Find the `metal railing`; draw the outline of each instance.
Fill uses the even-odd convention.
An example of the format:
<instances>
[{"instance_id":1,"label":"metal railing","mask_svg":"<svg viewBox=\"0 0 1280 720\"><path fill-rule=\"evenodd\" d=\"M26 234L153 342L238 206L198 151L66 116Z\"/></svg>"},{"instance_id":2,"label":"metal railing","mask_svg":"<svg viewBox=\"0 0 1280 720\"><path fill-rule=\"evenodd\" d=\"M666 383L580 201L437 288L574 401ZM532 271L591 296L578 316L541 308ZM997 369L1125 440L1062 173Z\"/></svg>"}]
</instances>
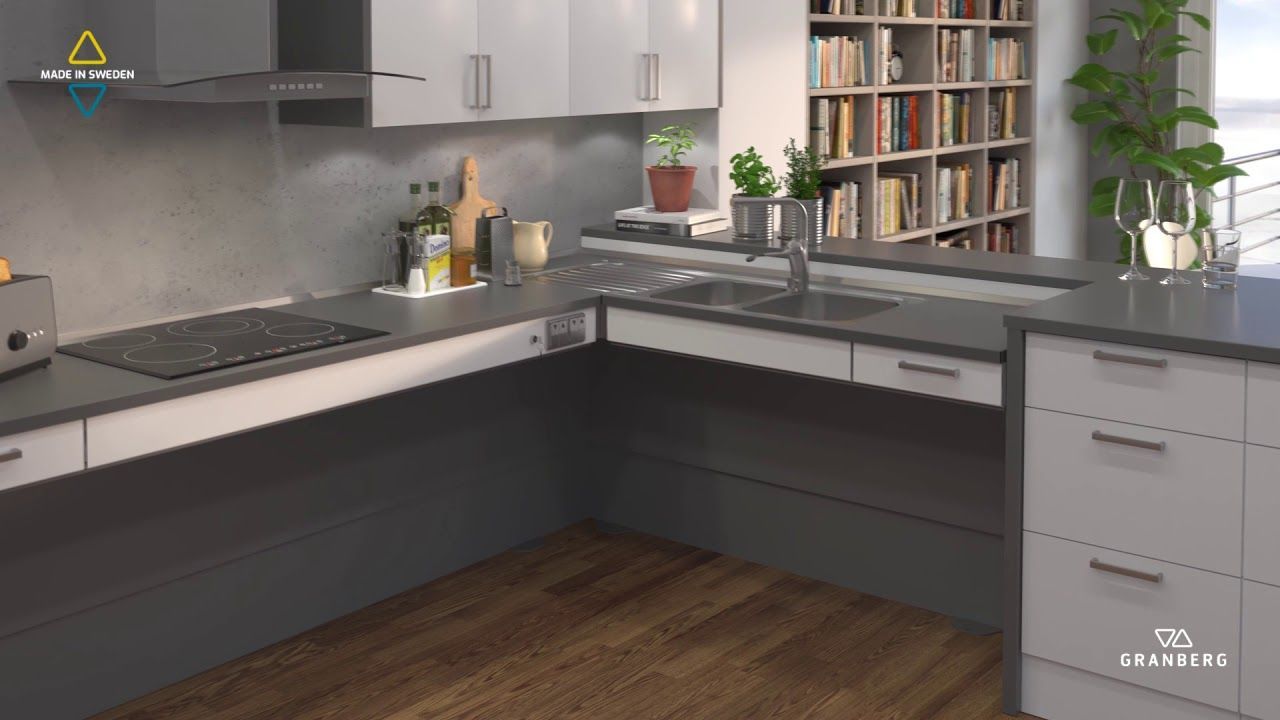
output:
<instances>
[{"instance_id":1,"label":"metal railing","mask_svg":"<svg viewBox=\"0 0 1280 720\"><path fill-rule=\"evenodd\" d=\"M1274 188L1280 187L1280 180L1265 183L1240 190L1239 185L1240 177L1233 177L1228 180L1228 193L1215 198L1214 203L1227 203L1227 221L1224 227L1233 229L1271 218L1280 219L1280 206L1241 219L1238 214L1238 202L1240 198ZM1240 166L1280 158L1280 148L1228 160L1227 163ZM1276 235L1251 244L1243 250L1246 252L1280 240L1280 235Z\"/></svg>"}]
</instances>

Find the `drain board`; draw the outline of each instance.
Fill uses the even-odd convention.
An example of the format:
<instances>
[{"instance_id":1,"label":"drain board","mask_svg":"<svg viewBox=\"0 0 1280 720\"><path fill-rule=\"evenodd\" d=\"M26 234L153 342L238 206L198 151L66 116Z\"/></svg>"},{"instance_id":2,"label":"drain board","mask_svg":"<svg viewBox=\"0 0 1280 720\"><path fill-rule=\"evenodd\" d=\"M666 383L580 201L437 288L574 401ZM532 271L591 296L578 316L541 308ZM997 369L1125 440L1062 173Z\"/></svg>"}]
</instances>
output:
<instances>
[{"instance_id":1,"label":"drain board","mask_svg":"<svg viewBox=\"0 0 1280 720\"><path fill-rule=\"evenodd\" d=\"M588 265L552 271L535 276L536 281L569 285L606 293L640 293L677 286L697 279L696 275L655 266L632 264L614 261L603 261Z\"/></svg>"}]
</instances>

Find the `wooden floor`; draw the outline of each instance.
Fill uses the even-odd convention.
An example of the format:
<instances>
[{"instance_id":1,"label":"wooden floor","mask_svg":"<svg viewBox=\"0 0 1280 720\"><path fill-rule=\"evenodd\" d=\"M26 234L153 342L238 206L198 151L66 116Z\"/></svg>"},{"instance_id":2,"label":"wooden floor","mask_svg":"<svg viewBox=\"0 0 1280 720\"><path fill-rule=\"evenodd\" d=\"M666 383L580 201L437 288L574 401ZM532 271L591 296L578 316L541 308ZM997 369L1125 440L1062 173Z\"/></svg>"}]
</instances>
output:
<instances>
[{"instance_id":1,"label":"wooden floor","mask_svg":"<svg viewBox=\"0 0 1280 720\"><path fill-rule=\"evenodd\" d=\"M97 716L103 720L388 720L472 718L488 720L669 718L673 720L782 718L980 720L999 718L1000 636L980 638L955 632L945 617L707 551L640 534L604 535L585 523L556 533L543 548L528 554L509 552Z\"/></svg>"}]
</instances>

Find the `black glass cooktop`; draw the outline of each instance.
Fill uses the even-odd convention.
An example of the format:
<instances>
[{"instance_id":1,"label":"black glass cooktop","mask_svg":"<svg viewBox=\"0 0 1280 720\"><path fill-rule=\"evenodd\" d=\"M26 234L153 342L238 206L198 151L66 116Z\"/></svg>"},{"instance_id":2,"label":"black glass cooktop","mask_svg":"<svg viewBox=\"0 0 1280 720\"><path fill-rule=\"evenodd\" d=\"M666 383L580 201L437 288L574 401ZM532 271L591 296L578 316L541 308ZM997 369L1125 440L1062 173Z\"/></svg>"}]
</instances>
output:
<instances>
[{"instance_id":1,"label":"black glass cooktop","mask_svg":"<svg viewBox=\"0 0 1280 720\"><path fill-rule=\"evenodd\" d=\"M58 348L62 353L165 379L173 379L272 358L385 335L386 332L268 310L254 308L164 324L135 328Z\"/></svg>"}]
</instances>

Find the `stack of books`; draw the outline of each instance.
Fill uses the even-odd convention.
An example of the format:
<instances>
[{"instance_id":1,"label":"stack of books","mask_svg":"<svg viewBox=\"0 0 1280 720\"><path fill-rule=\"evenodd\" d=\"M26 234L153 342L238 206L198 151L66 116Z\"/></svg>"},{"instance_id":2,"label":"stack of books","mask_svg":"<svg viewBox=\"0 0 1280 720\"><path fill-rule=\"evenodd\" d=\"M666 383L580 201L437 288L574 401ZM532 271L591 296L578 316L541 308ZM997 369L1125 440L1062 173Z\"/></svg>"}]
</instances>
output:
<instances>
[{"instance_id":1,"label":"stack of books","mask_svg":"<svg viewBox=\"0 0 1280 720\"><path fill-rule=\"evenodd\" d=\"M1027 78L1026 42L1016 38L998 38L994 37L989 39L988 56L988 81L1019 80Z\"/></svg>"},{"instance_id":2,"label":"stack of books","mask_svg":"<svg viewBox=\"0 0 1280 720\"><path fill-rule=\"evenodd\" d=\"M879 235L883 238L905 231L917 229L921 224L921 175L917 173L898 173L882 172L877 179L878 187Z\"/></svg>"},{"instance_id":3,"label":"stack of books","mask_svg":"<svg viewBox=\"0 0 1280 720\"><path fill-rule=\"evenodd\" d=\"M1017 158L999 159L993 158L988 161L989 185L989 212L994 213L1022 207L1021 189L1020 162Z\"/></svg>"},{"instance_id":4,"label":"stack of books","mask_svg":"<svg viewBox=\"0 0 1280 720\"><path fill-rule=\"evenodd\" d=\"M936 247L941 247L965 249L973 249L972 229L967 229L947 234L939 235L932 241L932 245Z\"/></svg>"},{"instance_id":5,"label":"stack of books","mask_svg":"<svg viewBox=\"0 0 1280 720\"><path fill-rule=\"evenodd\" d=\"M950 146L958 144L967 144L973 142L971 130L972 104L972 93L939 93L939 138L941 146Z\"/></svg>"},{"instance_id":6,"label":"stack of books","mask_svg":"<svg viewBox=\"0 0 1280 720\"><path fill-rule=\"evenodd\" d=\"M1017 112L1016 91L1010 87L1002 90L992 89L988 109L988 135L990 140L1013 139L1017 137Z\"/></svg>"},{"instance_id":7,"label":"stack of books","mask_svg":"<svg viewBox=\"0 0 1280 720\"><path fill-rule=\"evenodd\" d=\"M1003 21L1022 21L1026 19L1025 14L1025 7L1024 0L992 0L992 19Z\"/></svg>"},{"instance_id":8,"label":"stack of books","mask_svg":"<svg viewBox=\"0 0 1280 720\"><path fill-rule=\"evenodd\" d=\"M811 100L810 117L810 146L820 157L838 159L853 157L855 145L854 128L855 111L854 98L850 96L835 98L816 98Z\"/></svg>"},{"instance_id":9,"label":"stack of books","mask_svg":"<svg viewBox=\"0 0 1280 720\"><path fill-rule=\"evenodd\" d=\"M827 225L826 235L834 237L861 238L861 204L862 196L861 183L852 181L825 183L820 190L825 206Z\"/></svg>"},{"instance_id":10,"label":"stack of books","mask_svg":"<svg viewBox=\"0 0 1280 720\"><path fill-rule=\"evenodd\" d=\"M867 46L859 37L831 36L813 36L810 40L810 88L837 88L867 85Z\"/></svg>"},{"instance_id":11,"label":"stack of books","mask_svg":"<svg viewBox=\"0 0 1280 720\"><path fill-rule=\"evenodd\" d=\"M976 78L974 51L975 33L973 29L939 29L939 66L940 73L939 82L947 83L960 82L973 82Z\"/></svg>"},{"instance_id":12,"label":"stack of books","mask_svg":"<svg viewBox=\"0 0 1280 720\"><path fill-rule=\"evenodd\" d=\"M937 170L937 222L942 224L972 218L971 205L971 193L973 170L969 162L960 164L939 166Z\"/></svg>"},{"instance_id":13,"label":"stack of books","mask_svg":"<svg viewBox=\"0 0 1280 720\"><path fill-rule=\"evenodd\" d=\"M904 17L917 17L916 4L916 0L878 0L880 7L880 14L885 16Z\"/></svg>"},{"instance_id":14,"label":"stack of books","mask_svg":"<svg viewBox=\"0 0 1280 720\"><path fill-rule=\"evenodd\" d=\"M936 9L936 14L938 18L948 19L950 18L969 19L976 19L976 9L975 7L977 0L937 0Z\"/></svg>"},{"instance_id":15,"label":"stack of books","mask_svg":"<svg viewBox=\"0 0 1280 720\"><path fill-rule=\"evenodd\" d=\"M1021 252L1018 227L1014 224L997 222L988 226L986 250L993 252L1000 252L1017 254Z\"/></svg>"},{"instance_id":16,"label":"stack of books","mask_svg":"<svg viewBox=\"0 0 1280 720\"><path fill-rule=\"evenodd\" d=\"M891 75L891 63L893 55L893 27L880 27L879 36L880 43L878 49L877 67L878 85L889 85L894 82Z\"/></svg>"},{"instance_id":17,"label":"stack of books","mask_svg":"<svg viewBox=\"0 0 1280 720\"><path fill-rule=\"evenodd\" d=\"M692 208L684 212L659 212L650 205L615 212L615 228L620 231L633 232L676 237L696 237L730 229L730 223L716 210Z\"/></svg>"},{"instance_id":18,"label":"stack of books","mask_svg":"<svg viewBox=\"0 0 1280 720\"><path fill-rule=\"evenodd\" d=\"M883 96L878 99L877 136L879 151L882 154L919 149L921 145L921 138L919 116L919 97L915 95L902 95L898 96Z\"/></svg>"},{"instance_id":19,"label":"stack of books","mask_svg":"<svg viewBox=\"0 0 1280 720\"><path fill-rule=\"evenodd\" d=\"M864 0L810 0L810 12L816 14L849 15L860 15L865 14Z\"/></svg>"}]
</instances>

